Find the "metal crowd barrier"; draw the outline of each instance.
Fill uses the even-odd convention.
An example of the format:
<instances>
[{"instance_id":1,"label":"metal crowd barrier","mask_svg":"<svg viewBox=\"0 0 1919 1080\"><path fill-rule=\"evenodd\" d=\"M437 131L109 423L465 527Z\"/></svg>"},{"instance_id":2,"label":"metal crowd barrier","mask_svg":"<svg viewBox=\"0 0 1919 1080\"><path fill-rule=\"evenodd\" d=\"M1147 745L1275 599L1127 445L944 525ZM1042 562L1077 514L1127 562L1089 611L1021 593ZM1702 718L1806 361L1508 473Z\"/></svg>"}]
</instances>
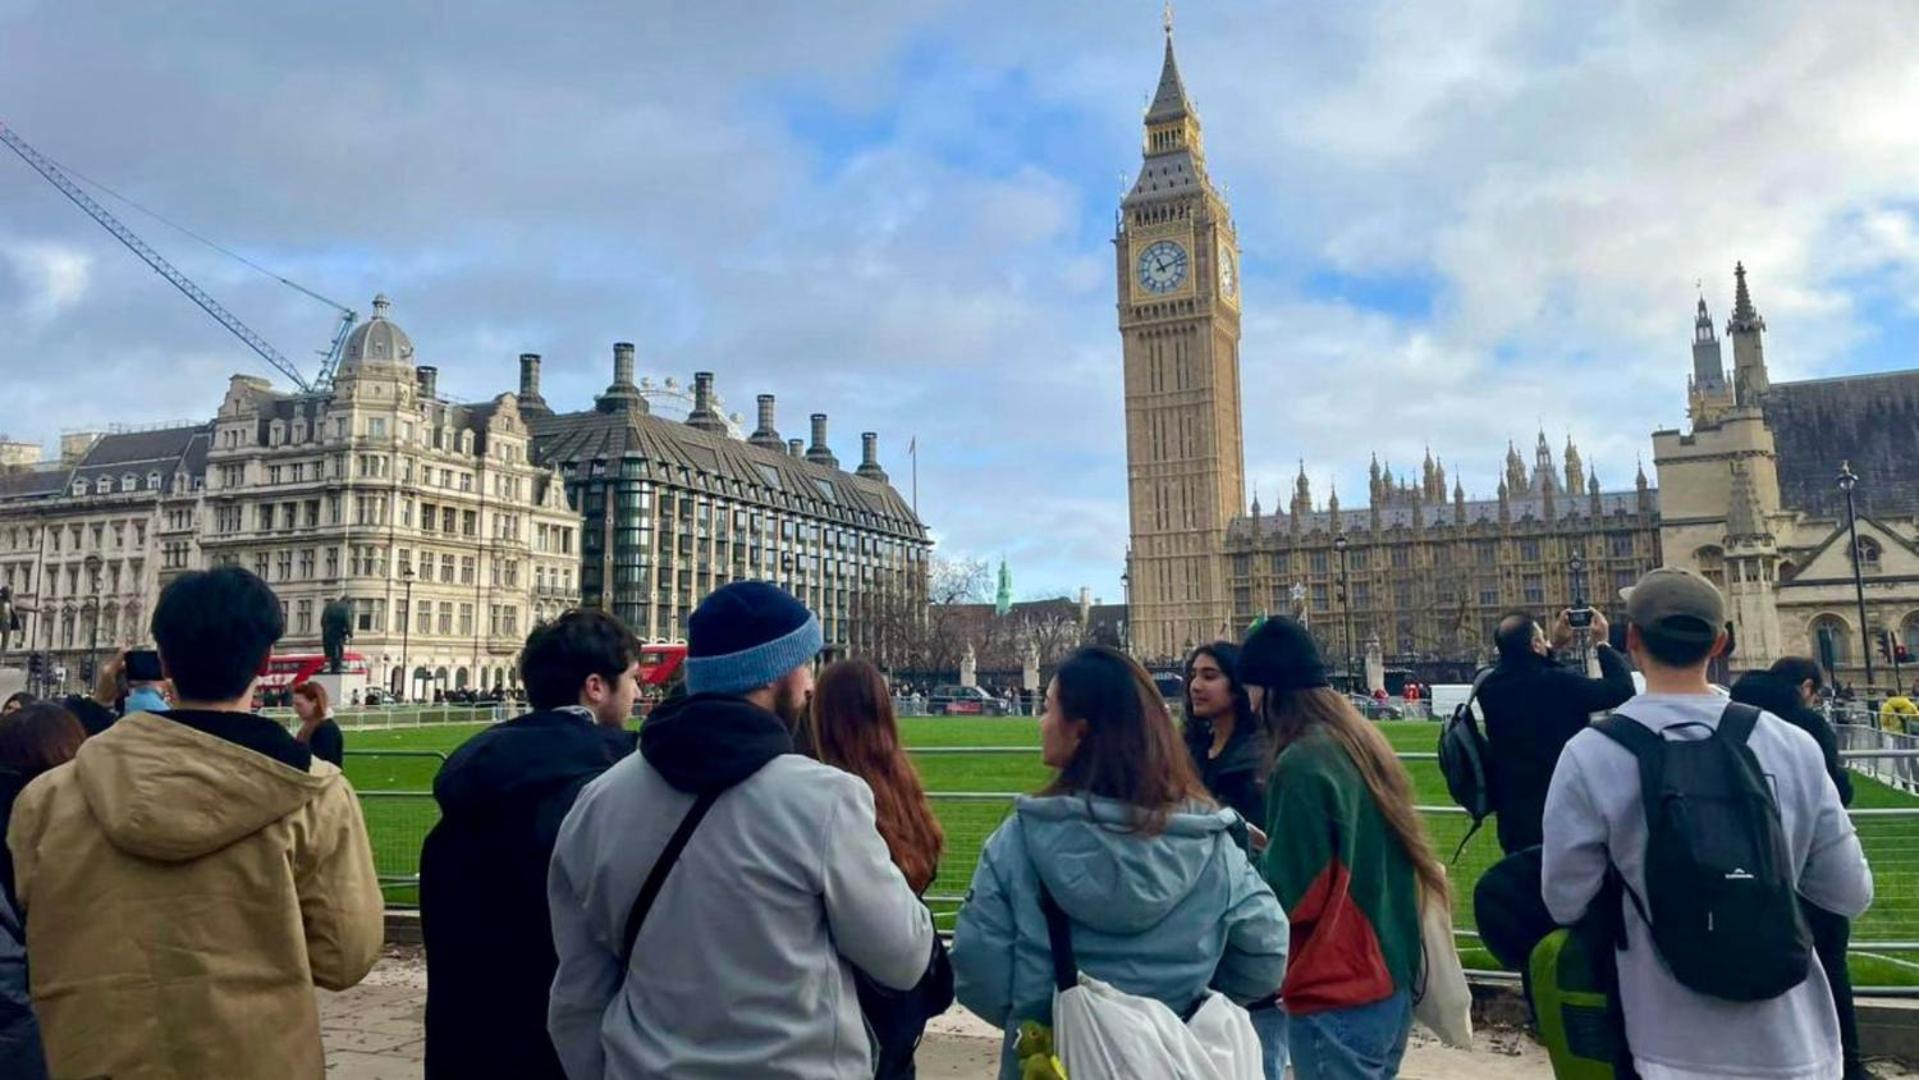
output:
<instances>
[{"instance_id":1,"label":"metal crowd barrier","mask_svg":"<svg viewBox=\"0 0 1919 1080\"><path fill-rule=\"evenodd\" d=\"M1877 898L1874 907L1854 924L1850 955L1919 974L1919 806L1852 809L1850 813L1874 870ZM929 791L947 838L938 876L926 897L942 930L950 930L985 841L1010 812L1018 791ZM379 787L360 791L381 883L391 907L417 905L419 850L439 815L429 791ZM1502 856L1494 830L1485 827L1467 843L1453 866L1455 931L1468 967L1491 968L1493 962L1479 949L1472 905L1473 883ZM1919 739L1882 733L1914 745L1850 747L1842 752L1850 765L1894 763L1907 783L1919 777ZM1470 825L1466 812L1453 805L1420 805L1436 850L1451 853L1460 843ZM921 747L909 748L916 757L1037 755L1037 745ZM350 758L372 762L440 757L437 751L349 751ZM1919 997L1919 986L1857 986L1861 995ZM1437 769L1435 752L1402 752L1398 756L1419 772ZM1868 775L1881 777L1883 769L1861 768Z\"/></svg>"}]
</instances>

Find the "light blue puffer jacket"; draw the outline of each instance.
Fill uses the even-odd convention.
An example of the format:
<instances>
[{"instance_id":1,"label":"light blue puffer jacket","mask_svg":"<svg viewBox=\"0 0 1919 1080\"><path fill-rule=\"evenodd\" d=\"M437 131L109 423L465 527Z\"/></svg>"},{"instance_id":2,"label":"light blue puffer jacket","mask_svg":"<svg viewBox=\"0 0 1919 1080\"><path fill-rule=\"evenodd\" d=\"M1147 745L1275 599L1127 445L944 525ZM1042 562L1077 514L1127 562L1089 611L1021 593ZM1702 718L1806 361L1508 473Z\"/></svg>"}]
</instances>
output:
<instances>
[{"instance_id":1,"label":"light blue puffer jacket","mask_svg":"<svg viewBox=\"0 0 1919 1080\"><path fill-rule=\"evenodd\" d=\"M1012 1046L1022 1019L1050 1022L1053 981L1046 926L1037 899L1041 880L1072 923L1074 951L1081 971L1131 993L1152 997L1183 1013L1209 986L1242 1003L1270 996L1283 982L1288 942L1288 924L1279 903L1234 839L1240 818L1230 810L1196 810L1172 815L1164 832L1152 837L1125 828L1132 811L1114 800L1060 796L1020 798L1011 817L989 837L958 918L952 955L958 1000L982 1018L1006 1030L1000 1075L1008 1080L1018 1077Z\"/></svg>"}]
</instances>

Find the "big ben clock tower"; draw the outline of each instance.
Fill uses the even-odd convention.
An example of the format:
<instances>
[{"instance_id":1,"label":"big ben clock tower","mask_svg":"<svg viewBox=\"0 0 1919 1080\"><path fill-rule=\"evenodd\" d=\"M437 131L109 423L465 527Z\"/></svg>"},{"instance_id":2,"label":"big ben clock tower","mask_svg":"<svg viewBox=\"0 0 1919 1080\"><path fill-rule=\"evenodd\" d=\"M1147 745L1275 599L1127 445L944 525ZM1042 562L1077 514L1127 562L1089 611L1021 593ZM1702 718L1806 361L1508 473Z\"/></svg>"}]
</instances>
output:
<instances>
[{"instance_id":1,"label":"big ben clock tower","mask_svg":"<svg viewBox=\"0 0 1919 1080\"><path fill-rule=\"evenodd\" d=\"M1193 645L1232 635L1223 553L1227 523L1242 512L1244 485L1238 354L1240 330L1238 249L1228 206L1207 177L1199 120L1186 95L1174 54L1169 14L1163 67L1155 96L1144 117L1143 163L1136 183L1122 203L1116 238L1118 322L1123 344L1130 509L1130 609L1133 649L1147 659L1174 659Z\"/></svg>"}]
</instances>

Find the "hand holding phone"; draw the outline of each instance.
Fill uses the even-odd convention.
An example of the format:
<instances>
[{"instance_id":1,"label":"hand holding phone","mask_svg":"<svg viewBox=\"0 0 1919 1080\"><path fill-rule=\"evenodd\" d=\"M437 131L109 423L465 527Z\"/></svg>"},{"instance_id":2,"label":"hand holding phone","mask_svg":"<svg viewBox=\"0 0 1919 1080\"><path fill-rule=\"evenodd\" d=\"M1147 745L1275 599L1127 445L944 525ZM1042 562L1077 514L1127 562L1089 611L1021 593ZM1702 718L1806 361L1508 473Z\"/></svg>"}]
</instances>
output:
<instances>
[{"instance_id":1,"label":"hand holding phone","mask_svg":"<svg viewBox=\"0 0 1919 1080\"><path fill-rule=\"evenodd\" d=\"M157 652L153 650L130 650L125 655L125 678L130 683L153 682L162 681L165 677Z\"/></svg>"}]
</instances>

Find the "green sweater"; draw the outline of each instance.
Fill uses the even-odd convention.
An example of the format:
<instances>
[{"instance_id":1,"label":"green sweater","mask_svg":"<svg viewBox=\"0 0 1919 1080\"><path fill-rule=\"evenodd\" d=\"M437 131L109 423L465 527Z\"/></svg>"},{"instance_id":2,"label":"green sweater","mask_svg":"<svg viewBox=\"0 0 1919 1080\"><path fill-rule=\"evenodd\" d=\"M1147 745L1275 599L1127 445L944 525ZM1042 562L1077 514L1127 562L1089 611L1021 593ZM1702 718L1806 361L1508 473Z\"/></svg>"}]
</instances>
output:
<instances>
[{"instance_id":1,"label":"green sweater","mask_svg":"<svg viewBox=\"0 0 1919 1080\"><path fill-rule=\"evenodd\" d=\"M1389 828L1352 760L1330 734L1315 728L1279 754L1267 792L1267 831L1270 841L1260 866L1291 920L1291 952L1282 994L1288 1013L1307 1014L1374 1003L1414 986L1422 961L1417 880L1410 859Z\"/></svg>"}]
</instances>

